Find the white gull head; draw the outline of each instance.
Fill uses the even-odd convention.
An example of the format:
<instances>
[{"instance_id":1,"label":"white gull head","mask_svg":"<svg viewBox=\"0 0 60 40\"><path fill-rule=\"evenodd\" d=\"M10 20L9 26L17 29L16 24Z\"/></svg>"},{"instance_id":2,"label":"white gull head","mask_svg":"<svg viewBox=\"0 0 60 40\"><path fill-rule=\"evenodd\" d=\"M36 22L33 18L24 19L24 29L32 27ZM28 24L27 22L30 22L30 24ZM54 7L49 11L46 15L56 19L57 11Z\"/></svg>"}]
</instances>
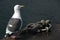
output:
<instances>
[{"instance_id":1,"label":"white gull head","mask_svg":"<svg viewBox=\"0 0 60 40\"><path fill-rule=\"evenodd\" d=\"M22 5L15 5L14 8L14 13L12 17L12 18L16 18L21 19L20 10L20 8L25 7Z\"/></svg>"}]
</instances>

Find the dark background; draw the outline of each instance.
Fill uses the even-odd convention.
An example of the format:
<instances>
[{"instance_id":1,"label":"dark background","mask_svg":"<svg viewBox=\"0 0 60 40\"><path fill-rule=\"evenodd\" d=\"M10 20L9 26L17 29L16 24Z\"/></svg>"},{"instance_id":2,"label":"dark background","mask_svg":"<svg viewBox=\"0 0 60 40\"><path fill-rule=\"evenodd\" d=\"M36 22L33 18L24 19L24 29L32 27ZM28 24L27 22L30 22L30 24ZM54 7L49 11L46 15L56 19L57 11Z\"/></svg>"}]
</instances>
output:
<instances>
[{"instance_id":1,"label":"dark background","mask_svg":"<svg viewBox=\"0 0 60 40\"><path fill-rule=\"evenodd\" d=\"M13 14L14 10L13 9L14 5L19 4L26 6L23 8L21 8L21 14L24 24L23 22L23 27L25 27L28 23L40 21L42 19L46 19L44 20L49 19L51 20L53 24L57 24L60 23L60 0L0 0L0 38L2 38L3 37L5 33L5 29L8 22L10 18Z\"/></svg>"}]
</instances>

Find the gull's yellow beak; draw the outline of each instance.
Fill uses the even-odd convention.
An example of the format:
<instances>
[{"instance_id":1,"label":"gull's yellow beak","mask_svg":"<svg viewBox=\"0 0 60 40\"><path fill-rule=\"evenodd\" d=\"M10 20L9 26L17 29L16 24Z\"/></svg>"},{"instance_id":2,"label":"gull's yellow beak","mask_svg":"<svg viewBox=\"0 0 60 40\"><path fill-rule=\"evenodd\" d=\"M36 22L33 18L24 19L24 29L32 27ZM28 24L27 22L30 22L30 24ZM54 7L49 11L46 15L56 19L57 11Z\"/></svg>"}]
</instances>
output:
<instances>
[{"instance_id":1,"label":"gull's yellow beak","mask_svg":"<svg viewBox=\"0 0 60 40\"><path fill-rule=\"evenodd\" d=\"M24 7L24 5L20 5L20 7Z\"/></svg>"}]
</instances>

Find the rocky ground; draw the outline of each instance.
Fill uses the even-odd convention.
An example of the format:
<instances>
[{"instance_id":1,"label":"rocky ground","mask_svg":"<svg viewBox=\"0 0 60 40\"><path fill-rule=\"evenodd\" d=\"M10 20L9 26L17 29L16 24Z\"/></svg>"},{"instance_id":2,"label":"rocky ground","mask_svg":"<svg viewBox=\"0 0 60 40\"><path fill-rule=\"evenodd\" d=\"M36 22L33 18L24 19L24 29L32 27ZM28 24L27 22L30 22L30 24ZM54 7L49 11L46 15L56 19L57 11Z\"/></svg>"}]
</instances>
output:
<instances>
[{"instance_id":1,"label":"rocky ground","mask_svg":"<svg viewBox=\"0 0 60 40\"><path fill-rule=\"evenodd\" d=\"M1 40L60 40L60 24L56 24L53 28L52 26L51 32L47 33L46 32L38 33L35 34L31 32L22 32L22 34L20 34L19 38L14 39L10 38L4 38Z\"/></svg>"}]
</instances>

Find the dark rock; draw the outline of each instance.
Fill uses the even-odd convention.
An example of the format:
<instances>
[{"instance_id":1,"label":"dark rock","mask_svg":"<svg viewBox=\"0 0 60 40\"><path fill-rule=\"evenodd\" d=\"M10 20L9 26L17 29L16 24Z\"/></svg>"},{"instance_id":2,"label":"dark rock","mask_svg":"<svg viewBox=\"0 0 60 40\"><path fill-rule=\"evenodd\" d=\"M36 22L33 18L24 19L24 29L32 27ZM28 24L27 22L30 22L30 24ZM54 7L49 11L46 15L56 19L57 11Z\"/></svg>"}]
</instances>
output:
<instances>
[{"instance_id":1,"label":"dark rock","mask_svg":"<svg viewBox=\"0 0 60 40\"><path fill-rule=\"evenodd\" d=\"M1 39L4 40L60 40L60 24L54 24L56 25L52 27L51 32L45 33L47 32L37 33L35 35L31 33L33 32L28 33L30 32L28 32L22 31L24 32L20 33L19 37L18 35L16 39L8 38L10 37Z\"/></svg>"}]
</instances>

